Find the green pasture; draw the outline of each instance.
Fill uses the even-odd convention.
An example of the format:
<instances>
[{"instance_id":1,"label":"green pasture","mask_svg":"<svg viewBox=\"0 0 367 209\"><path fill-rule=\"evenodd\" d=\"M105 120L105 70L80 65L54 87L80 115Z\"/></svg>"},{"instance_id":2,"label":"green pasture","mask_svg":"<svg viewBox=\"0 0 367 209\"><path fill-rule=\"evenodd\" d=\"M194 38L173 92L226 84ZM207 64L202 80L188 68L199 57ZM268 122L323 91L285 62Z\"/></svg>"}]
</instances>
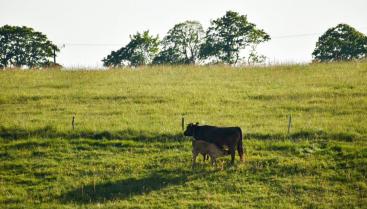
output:
<instances>
[{"instance_id":1,"label":"green pasture","mask_svg":"<svg viewBox=\"0 0 367 209\"><path fill-rule=\"evenodd\" d=\"M359 62L236 68L221 66L172 66L106 70L2 70L0 74L0 208L367 208L367 61ZM182 116L188 122L224 126L241 126L243 133L246 157L244 163L240 163L238 155L234 166L229 165L229 157L220 158L216 168L201 159L194 171L191 167L191 139L182 135L181 120ZM292 118L291 128L288 134L288 121L290 114ZM75 119L75 128L71 128L73 115Z\"/></svg>"}]
</instances>

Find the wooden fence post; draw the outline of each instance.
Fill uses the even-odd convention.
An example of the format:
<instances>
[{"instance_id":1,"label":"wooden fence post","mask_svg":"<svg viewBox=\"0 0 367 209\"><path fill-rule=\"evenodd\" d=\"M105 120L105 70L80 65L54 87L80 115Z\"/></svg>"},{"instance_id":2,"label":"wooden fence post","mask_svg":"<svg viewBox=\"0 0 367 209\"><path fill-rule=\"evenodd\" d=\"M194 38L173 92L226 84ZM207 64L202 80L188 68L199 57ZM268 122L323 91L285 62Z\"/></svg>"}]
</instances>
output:
<instances>
[{"instance_id":1,"label":"wooden fence post","mask_svg":"<svg viewBox=\"0 0 367 209\"><path fill-rule=\"evenodd\" d=\"M288 136L290 134L290 130L292 121L292 117L293 116L289 115L288 120Z\"/></svg>"},{"instance_id":2,"label":"wooden fence post","mask_svg":"<svg viewBox=\"0 0 367 209\"><path fill-rule=\"evenodd\" d=\"M75 116L73 116L72 119L72 128L74 131L75 127Z\"/></svg>"},{"instance_id":3,"label":"wooden fence post","mask_svg":"<svg viewBox=\"0 0 367 209\"><path fill-rule=\"evenodd\" d=\"M182 128L182 131L184 131L184 127L185 123L184 121L184 117L182 116L181 124Z\"/></svg>"}]
</instances>

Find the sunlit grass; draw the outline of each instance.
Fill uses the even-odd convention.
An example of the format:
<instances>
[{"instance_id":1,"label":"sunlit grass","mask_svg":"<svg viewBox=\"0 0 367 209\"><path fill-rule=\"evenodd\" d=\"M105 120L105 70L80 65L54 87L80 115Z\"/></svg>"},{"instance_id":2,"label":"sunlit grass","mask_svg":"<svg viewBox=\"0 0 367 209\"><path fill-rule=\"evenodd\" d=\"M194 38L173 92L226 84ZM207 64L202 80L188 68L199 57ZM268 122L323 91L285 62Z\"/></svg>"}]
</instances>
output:
<instances>
[{"instance_id":1,"label":"sunlit grass","mask_svg":"<svg viewBox=\"0 0 367 209\"><path fill-rule=\"evenodd\" d=\"M96 208L280 208L363 208L367 203L367 142L367 81L367 62L354 62L349 63L297 65L248 68L231 68L223 66L191 67L149 67L134 69L120 69L104 71L16 70L0 71L0 141L0 208L73 208L77 207ZM246 149L246 163L240 164L238 158L234 167L228 165L229 158L223 158L216 169L201 161L195 170L191 170L191 140L182 136L181 123L182 116L188 122L228 126L240 126L244 133L244 142ZM288 115L292 115L292 126L288 135ZM75 115L75 130L70 122Z\"/></svg>"}]
</instances>

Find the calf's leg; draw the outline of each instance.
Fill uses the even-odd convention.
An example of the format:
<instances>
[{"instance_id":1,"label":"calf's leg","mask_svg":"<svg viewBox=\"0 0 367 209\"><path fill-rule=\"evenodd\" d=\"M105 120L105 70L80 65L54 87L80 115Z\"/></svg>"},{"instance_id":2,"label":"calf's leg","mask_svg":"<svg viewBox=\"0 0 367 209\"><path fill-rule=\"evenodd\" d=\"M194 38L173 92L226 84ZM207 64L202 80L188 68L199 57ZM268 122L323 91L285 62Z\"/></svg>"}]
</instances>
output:
<instances>
[{"instance_id":1,"label":"calf's leg","mask_svg":"<svg viewBox=\"0 0 367 209\"><path fill-rule=\"evenodd\" d=\"M203 160L204 162L209 159L209 156L206 154L202 154L203 156Z\"/></svg>"},{"instance_id":2,"label":"calf's leg","mask_svg":"<svg viewBox=\"0 0 367 209\"><path fill-rule=\"evenodd\" d=\"M211 161L212 166L216 165L216 156L212 155L210 155Z\"/></svg>"}]
</instances>

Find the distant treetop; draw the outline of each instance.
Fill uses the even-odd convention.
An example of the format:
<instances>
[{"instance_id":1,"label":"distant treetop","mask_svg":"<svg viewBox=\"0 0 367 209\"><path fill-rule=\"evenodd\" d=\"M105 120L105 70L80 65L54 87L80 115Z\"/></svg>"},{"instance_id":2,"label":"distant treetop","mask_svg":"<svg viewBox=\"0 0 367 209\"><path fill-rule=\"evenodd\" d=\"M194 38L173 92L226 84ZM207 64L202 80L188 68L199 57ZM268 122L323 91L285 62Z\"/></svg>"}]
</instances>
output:
<instances>
[{"instance_id":1,"label":"distant treetop","mask_svg":"<svg viewBox=\"0 0 367 209\"><path fill-rule=\"evenodd\" d=\"M22 67L24 66L32 68L35 67L39 67L50 66L52 62L51 60L59 49L57 46L47 39L47 36L39 32L35 31L31 28L23 26L24 27L5 25L0 28L0 68L9 67Z\"/></svg>"},{"instance_id":2,"label":"distant treetop","mask_svg":"<svg viewBox=\"0 0 367 209\"><path fill-rule=\"evenodd\" d=\"M312 54L314 61L320 62L329 61L334 61L349 60L367 58L367 36L360 32L359 32L354 28L346 24L340 24L335 27L329 29L321 36L316 44L316 47Z\"/></svg>"},{"instance_id":3,"label":"distant treetop","mask_svg":"<svg viewBox=\"0 0 367 209\"><path fill-rule=\"evenodd\" d=\"M109 55L102 60L104 66L109 67L115 67L128 66L126 65L133 66L138 66L150 64L159 51L159 36L154 37L148 33L150 31L145 31L142 33L137 32L136 34L130 36L130 42L125 46L116 51L112 51Z\"/></svg>"},{"instance_id":4,"label":"distant treetop","mask_svg":"<svg viewBox=\"0 0 367 209\"><path fill-rule=\"evenodd\" d=\"M203 28L201 24L197 21L186 21L181 23L176 24L173 28L169 30L167 34L164 38L162 42L163 49L155 59L153 64L196 64L199 60L199 56L200 48L204 40L205 33Z\"/></svg>"},{"instance_id":5,"label":"distant treetop","mask_svg":"<svg viewBox=\"0 0 367 209\"><path fill-rule=\"evenodd\" d=\"M205 58L213 58L222 63L231 64L235 64L239 62L243 57L240 56L240 52L246 48L250 46L255 46L263 42L270 40L270 37L264 30L257 28L255 24L249 22L246 15L240 15L239 13L232 11L227 11L225 15L217 19L211 21L211 25L208 29L206 33L206 41L203 45L201 49L201 56ZM252 50L255 50L255 47L252 47ZM255 56L255 53L252 53L252 56Z\"/></svg>"}]
</instances>

